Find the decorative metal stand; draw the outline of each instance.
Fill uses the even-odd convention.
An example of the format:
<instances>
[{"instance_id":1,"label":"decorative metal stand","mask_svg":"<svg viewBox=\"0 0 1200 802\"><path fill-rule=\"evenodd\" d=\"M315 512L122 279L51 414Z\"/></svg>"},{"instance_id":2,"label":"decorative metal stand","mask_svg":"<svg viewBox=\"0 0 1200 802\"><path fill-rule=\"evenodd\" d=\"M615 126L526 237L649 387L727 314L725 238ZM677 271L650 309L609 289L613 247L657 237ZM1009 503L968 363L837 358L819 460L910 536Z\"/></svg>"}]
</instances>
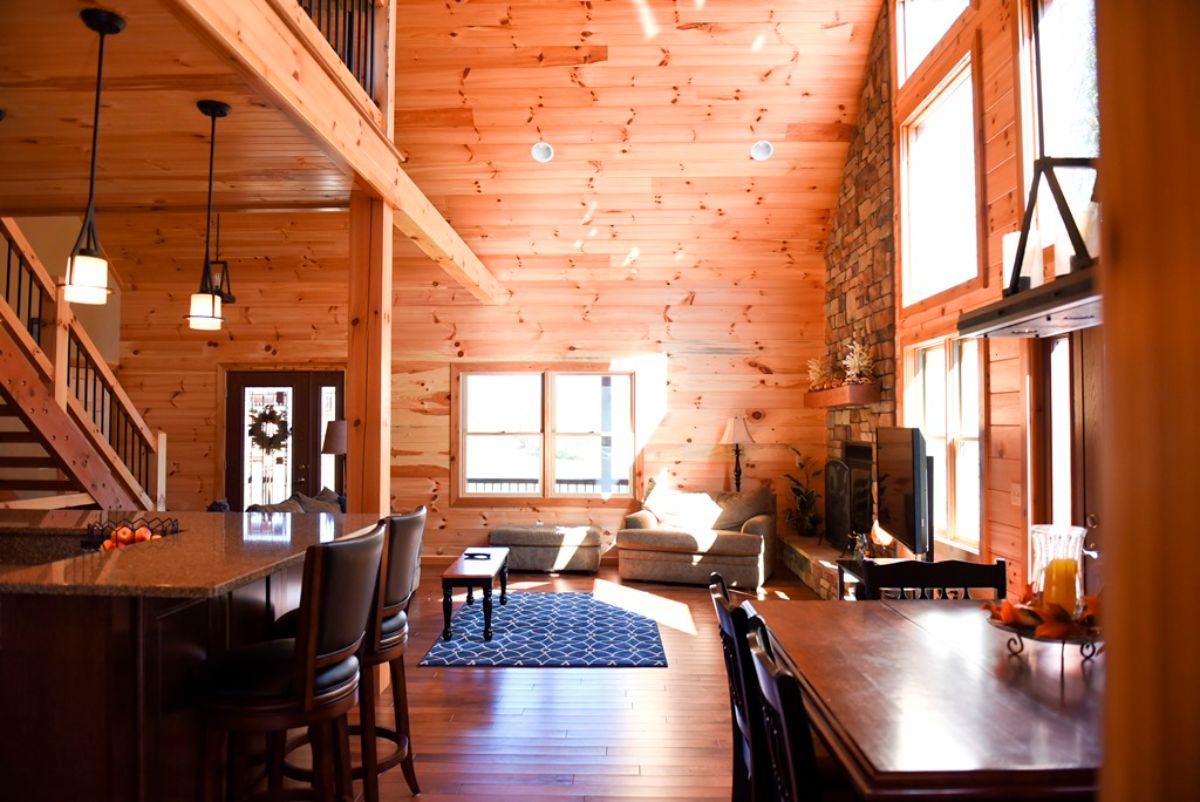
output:
<instances>
[{"instance_id":1,"label":"decorative metal stand","mask_svg":"<svg viewBox=\"0 0 1200 802\"><path fill-rule=\"evenodd\" d=\"M989 624L1011 634L1005 643L1010 655L1017 656L1024 652L1026 639L1047 643L1059 643L1062 648L1062 655L1065 659L1065 648L1068 644L1080 646L1081 659L1085 662L1092 660L1099 651L1100 639L1087 636L1081 636L1066 638L1036 638L1028 628L1020 628L1002 623L993 619L989 619Z\"/></svg>"}]
</instances>

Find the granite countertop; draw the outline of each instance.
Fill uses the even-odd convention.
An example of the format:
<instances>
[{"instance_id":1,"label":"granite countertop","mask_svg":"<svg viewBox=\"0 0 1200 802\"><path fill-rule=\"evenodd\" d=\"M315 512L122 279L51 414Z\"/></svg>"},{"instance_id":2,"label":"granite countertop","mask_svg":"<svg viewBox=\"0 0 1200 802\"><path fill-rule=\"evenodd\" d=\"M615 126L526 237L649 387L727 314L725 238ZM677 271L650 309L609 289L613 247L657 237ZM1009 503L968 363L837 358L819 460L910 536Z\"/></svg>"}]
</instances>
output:
<instances>
[{"instance_id":1,"label":"granite countertop","mask_svg":"<svg viewBox=\"0 0 1200 802\"><path fill-rule=\"evenodd\" d=\"M112 551L89 553L38 565L0 566L0 593L188 598L214 597L292 564L301 562L307 546L369 531L378 521L376 516L359 514L223 513L192 512L0 511L0 537L35 534L50 537L82 537L88 523L135 517L165 517L179 519L181 530L178 534Z\"/></svg>"}]
</instances>

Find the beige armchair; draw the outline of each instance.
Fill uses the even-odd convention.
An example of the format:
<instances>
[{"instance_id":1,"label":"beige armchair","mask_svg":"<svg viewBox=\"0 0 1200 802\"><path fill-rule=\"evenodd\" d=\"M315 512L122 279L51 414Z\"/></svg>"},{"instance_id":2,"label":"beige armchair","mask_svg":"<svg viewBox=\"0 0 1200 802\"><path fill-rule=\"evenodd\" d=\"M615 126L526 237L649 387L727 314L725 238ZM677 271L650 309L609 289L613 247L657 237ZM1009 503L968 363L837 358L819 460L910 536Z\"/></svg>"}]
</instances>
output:
<instances>
[{"instance_id":1,"label":"beige armchair","mask_svg":"<svg viewBox=\"0 0 1200 802\"><path fill-rule=\"evenodd\" d=\"M623 579L705 585L713 571L720 572L730 586L759 588L771 574L776 551L775 516L775 499L768 486L739 493L683 493L669 490L670 498L663 499L658 491L652 491L641 510L626 517L625 526L617 535L619 576Z\"/></svg>"}]
</instances>

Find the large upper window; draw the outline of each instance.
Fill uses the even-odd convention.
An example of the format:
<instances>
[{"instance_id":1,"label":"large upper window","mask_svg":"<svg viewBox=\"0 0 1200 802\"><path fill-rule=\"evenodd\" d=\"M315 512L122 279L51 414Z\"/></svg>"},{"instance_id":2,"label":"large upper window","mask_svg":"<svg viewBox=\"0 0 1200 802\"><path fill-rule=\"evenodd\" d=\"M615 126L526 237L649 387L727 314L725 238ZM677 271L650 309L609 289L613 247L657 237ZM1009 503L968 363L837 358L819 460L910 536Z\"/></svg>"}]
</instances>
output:
<instances>
[{"instance_id":1,"label":"large upper window","mask_svg":"<svg viewBox=\"0 0 1200 802\"><path fill-rule=\"evenodd\" d=\"M1040 0L1039 30L1041 46L1042 128L1046 157L1095 157L1099 155L1099 132L1096 43L1095 0ZM1097 176L1095 170L1086 168L1064 169L1055 171L1074 218L1092 255L1097 255L1099 246L1098 212L1093 200ZM1037 216L1040 247L1053 247L1052 259L1056 276L1070 271L1069 257L1073 250L1064 225L1045 182L1039 190ZM1043 254L1043 263L1049 263L1051 254Z\"/></svg>"},{"instance_id":2,"label":"large upper window","mask_svg":"<svg viewBox=\"0 0 1200 802\"><path fill-rule=\"evenodd\" d=\"M910 362L910 397L906 405L907 425L919 427L926 440L927 452L933 459L933 484L934 492L933 519L934 535L940 539L973 548L978 547L981 523L982 465L980 402L981 398L981 372L978 341L973 339L947 341L916 349Z\"/></svg>"},{"instance_id":3,"label":"large upper window","mask_svg":"<svg viewBox=\"0 0 1200 802\"><path fill-rule=\"evenodd\" d=\"M969 0L900 0L897 4L897 45L898 67L901 83L912 74L969 4Z\"/></svg>"},{"instance_id":4,"label":"large upper window","mask_svg":"<svg viewBox=\"0 0 1200 802\"><path fill-rule=\"evenodd\" d=\"M976 278L979 271L977 218L975 115L970 62L966 58L951 74L941 90L901 126L902 158L902 302L905 307Z\"/></svg>"},{"instance_id":5,"label":"large upper window","mask_svg":"<svg viewBox=\"0 0 1200 802\"><path fill-rule=\"evenodd\" d=\"M536 372L464 371L459 374L458 397L460 426L457 463L458 496L569 497L629 497L633 475L633 376L626 373L545 370Z\"/></svg>"}]
</instances>

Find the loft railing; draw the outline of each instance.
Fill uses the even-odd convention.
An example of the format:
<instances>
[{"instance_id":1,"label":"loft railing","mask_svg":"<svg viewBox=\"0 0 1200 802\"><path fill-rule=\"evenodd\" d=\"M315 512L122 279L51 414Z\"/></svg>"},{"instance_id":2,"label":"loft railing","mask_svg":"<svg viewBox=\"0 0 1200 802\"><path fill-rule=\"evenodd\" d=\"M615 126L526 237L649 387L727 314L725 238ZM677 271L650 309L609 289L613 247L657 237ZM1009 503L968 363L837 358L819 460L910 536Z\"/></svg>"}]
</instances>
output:
<instances>
[{"instance_id":1,"label":"loft railing","mask_svg":"<svg viewBox=\"0 0 1200 802\"><path fill-rule=\"evenodd\" d=\"M330 45L368 95L375 98L375 83L377 6L373 0L297 0L300 6L312 20Z\"/></svg>"},{"instance_id":2,"label":"loft railing","mask_svg":"<svg viewBox=\"0 0 1200 802\"><path fill-rule=\"evenodd\" d=\"M0 322L10 329L49 382L53 383L55 401L74 418L121 482L151 510L165 505L166 434L151 431L107 364L12 218L0 218L0 232L5 258L4 304L0 304Z\"/></svg>"},{"instance_id":3,"label":"loft railing","mask_svg":"<svg viewBox=\"0 0 1200 802\"><path fill-rule=\"evenodd\" d=\"M4 243L6 252L3 291L4 301L24 329L38 346L42 345L42 324L47 306L53 303L53 286L48 288L38 281L38 276L31 264L5 233Z\"/></svg>"}]
</instances>

